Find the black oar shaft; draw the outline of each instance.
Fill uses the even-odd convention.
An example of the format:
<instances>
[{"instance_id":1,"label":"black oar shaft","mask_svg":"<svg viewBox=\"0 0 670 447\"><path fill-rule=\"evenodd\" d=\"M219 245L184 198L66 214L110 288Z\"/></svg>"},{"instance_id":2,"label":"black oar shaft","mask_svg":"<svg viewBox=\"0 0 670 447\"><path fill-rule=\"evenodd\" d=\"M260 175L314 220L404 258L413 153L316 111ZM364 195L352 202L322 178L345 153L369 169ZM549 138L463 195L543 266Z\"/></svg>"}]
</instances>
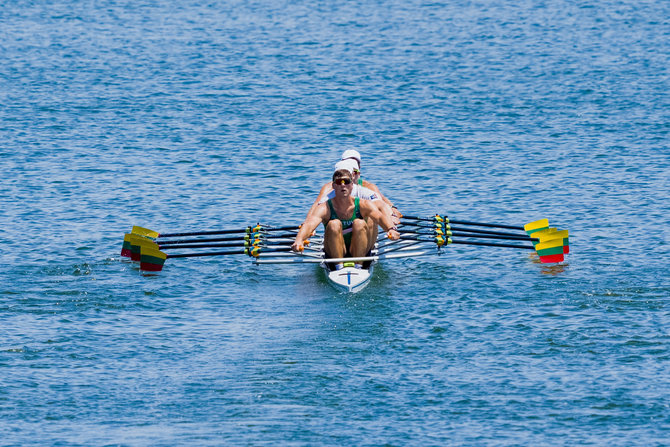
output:
<instances>
[{"instance_id":1,"label":"black oar shaft","mask_svg":"<svg viewBox=\"0 0 670 447\"><path fill-rule=\"evenodd\" d=\"M526 241L530 241L531 239L527 237L512 235L505 235L507 236L501 235L476 233L456 232L452 232L452 236L459 237L481 238L488 239L511 240Z\"/></svg>"},{"instance_id":2,"label":"black oar shaft","mask_svg":"<svg viewBox=\"0 0 670 447\"><path fill-rule=\"evenodd\" d=\"M470 230L456 231L451 231L451 236L461 237L480 238L526 241L537 240L536 238L531 238L528 236L498 232L471 232ZM402 229L401 234L413 234L431 236L429 235L437 236L439 235L435 230L431 230L430 227L425 227L426 232L419 229L414 229L408 230Z\"/></svg>"},{"instance_id":3,"label":"black oar shaft","mask_svg":"<svg viewBox=\"0 0 670 447\"><path fill-rule=\"evenodd\" d=\"M515 248L535 250L534 246L523 245L509 244L495 243L481 242L469 241L465 241L453 240L450 244L473 245L499 247Z\"/></svg>"},{"instance_id":4,"label":"black oar shaft","mask_svg":"<svg viewBox=\"0 0 670 447\"><path fill-rule=\"evenodd\" d=\"M204 252L190 253L169 254L165 257L170 258L200 257L205 256L216 256L231 255L248 254L248 250L233 250L229 251ZM292 250L289 246L284 248L263 248L259 251L262 253L281 252L287 252Z\"/></svg>"},{"instance_id":5,"label":"black oar shaft","mask_svg":"<svg viewBox=\"0 0 670 447\"><path fill-rule=\"evenodd\" d=\"M491 228L500 228L507 229L520 230L525 231L524 227L519 225L506 225L490 223L476 222L472 221L456 220L448 218L448 216L439 216L448 220L448 223L453 224L468 225L475 226L479 226ZM409 216L405 215L402 219L414 220L426 222L437 222L435 217L424 218L415 216Z\"/></svg>"},{"instance_id":6,"label":"black oar shaft","mask_svg":"<svg viewBox=\"0 0 670 447\"><path fill-rule=\"evenodd\" d=\"M192 257L209 256L232 255L246 254L244 250L236 250L232 251L207 252L194 253L190 253L168 254L166 258L179 258Z\"/></svg>"},{"instance_id":7,"label":"black oar shaft","mask_svg":"<svg viewBox=\"0 0 670 447\"><path fill-rule=\"evenodd\" d=\"M256 227L246 227L248 228L205 231L173 233L160 233L158 237L161 238L173 237L194 236L220 235L229 234L235 234L246 233L253 230ZM262 231L283 231L296 230L300 227L294 226L272 227L261 225L260 227Z\"/></svg>"},{"instance_id":8,"label":"black oar shaft","mask_svg":"<svg viewBox=\"0 0 670 447\"><path fill-rule=\"evenodd\" d=\"M164 246L160 246L161 250L180 249L217 248L250 247L255 245L246 241L239 241L237 242L215 243L207 243L199 244L195 243L183 244L177 244ZM292 242L292 239L276 239L271 240L262 240L258 245L264 246L275 245L285 245Z\"/></svg>"},{"instance_id":9,"label":"black oar shaft","mask_svg":"<svg viewBox=\"0 0 670 447\"><path fill-rule=\"evenodd\" d=\"M523 234L518 234L512 233L502 232L491 230L486 230L466 228L455 227L451 227L451 231L461 231L470 233L489 234L504 236L516 237L523 238L527 240L531 239L529 235Z\"/></svg>"},{"instance_id":10,"label":"black oar shaft","mask_svg":"<svg viewBox=\"0 0 670 447\"><path fill-rule=\"evenodd\" d=\"M247 229L245 228L243 229L217 230L211 231L186 232L176 233L160 233L158 237L161 238L174 237L195 236L217 235L247 233Z\"/></svg>"},{"instance_id":11,"label":"black oar shaft","mask_svg":"<svg viewBox=\"0 0 670 447\"><path fill-rule=\"evenodd\" d=\"M238 245L246 240L252 239L253 232L252 235L245 235L216 238L205 238L185 239L181 239L165 241L155 241L161 247L167 248L172 245L181 244L209 243L212 242L227 242L238 241ZM292 233L276 234L266 234L262 233L254 238L264 240L285 239L294 239L296 235Z\"/></svg>"},{"instance_id":12,"label":"black oar shaft","mask_svg":"<svg viewBox=\"0 0 670 447\"><path fill-rule=\"evenodd\" d=\"M487 223L476 222L456 220L449 219L449 223L452 224L470 225L475 226L480 226L492 228L499 228L519 230L524 230L524 226L512 225L506 225Z\"/></svg>"},{"instance_id":13,"label":"black oar shaft","mask_svg":"<svg viewBox=\"0 0 670 447\"><path fill-rule=\"evenodd\" d=\"M241 242L229 242L227 243L216 243L194 244L177 244L164 246L160 246L160 250L180 249L193 248L195 249L200 248L222 248L243 247L245 243Z\"/></svg>"}]
</instances>

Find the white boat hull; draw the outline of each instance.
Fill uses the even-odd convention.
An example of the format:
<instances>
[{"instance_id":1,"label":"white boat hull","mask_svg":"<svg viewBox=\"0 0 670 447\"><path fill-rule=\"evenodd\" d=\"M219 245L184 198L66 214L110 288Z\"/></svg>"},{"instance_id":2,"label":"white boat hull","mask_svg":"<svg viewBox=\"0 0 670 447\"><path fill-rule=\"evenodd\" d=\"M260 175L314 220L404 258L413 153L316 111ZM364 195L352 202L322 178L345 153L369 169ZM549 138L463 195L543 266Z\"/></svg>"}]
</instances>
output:
<instances>
[{"instance_id":1,"label":"white boat hull","mask_svg":"<svg viewBox=\"0 0 670 447\"><path fill-rule=\"evenodd\" d=\"M343 267L342 269L330 271L326 265L322 264L330 283L337 289L345 292L354 293L361 291L369 284L373 271L374 263L373 261L367 269L360 269L353 267Z\"/></svg>"}]
</instances>

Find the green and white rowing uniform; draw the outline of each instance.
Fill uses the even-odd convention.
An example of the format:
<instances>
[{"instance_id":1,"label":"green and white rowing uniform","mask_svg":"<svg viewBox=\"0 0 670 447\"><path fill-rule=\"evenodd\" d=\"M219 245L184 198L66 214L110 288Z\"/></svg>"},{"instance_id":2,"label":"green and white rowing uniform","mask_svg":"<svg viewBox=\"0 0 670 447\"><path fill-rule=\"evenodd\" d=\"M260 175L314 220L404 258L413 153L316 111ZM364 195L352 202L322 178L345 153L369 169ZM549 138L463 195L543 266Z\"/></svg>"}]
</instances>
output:
<instances>
[{"instance_id":1,"label":"green and white rowing uniform","mask_svg":"<svg viewBox=\"0 0 670 447\"><path fill-rule=\"evenodd\" d=\"M359 202L360 198L355 198L354 203L354 211L352 215L349 219L344 219L338 216L330 199L327 201L330 211L330 217L329 221L335 219L339 219L342 223L342 232L346 246L349 247L351 242L353 226L354 219L363 219L360 211Z\"/></svg>"}]
</instances>

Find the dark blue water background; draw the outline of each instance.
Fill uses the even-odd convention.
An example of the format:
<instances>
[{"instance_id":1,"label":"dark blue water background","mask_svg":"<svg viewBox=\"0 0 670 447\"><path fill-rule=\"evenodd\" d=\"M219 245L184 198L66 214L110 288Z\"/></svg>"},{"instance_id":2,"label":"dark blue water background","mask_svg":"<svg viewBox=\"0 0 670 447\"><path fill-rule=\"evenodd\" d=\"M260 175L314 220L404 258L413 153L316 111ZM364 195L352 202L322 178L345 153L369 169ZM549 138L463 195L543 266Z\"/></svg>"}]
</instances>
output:
<instances>
[{"instance_id":1,"label":"dark blue water background","mask_svg":"<svg viewBox=\"0 0 670 447\"><path fill-rule=\"evenodd\" d=\"M660 1L256 1L9 1L0 4L0 437L2 445L446 445L667 445L670 435L670 326L668 260L670 6ZM122 237L135 224L166 231L226 228L257 223L298 224L341 152L349 147L362 152L364 177L376 183L406 213L516 224L543 218L571 232L571 253L561 266L544 266L518 250L451 246L444 256L382 263L366 291L354 296L336 293L316 266L254 266L245 258L174 259L160 275L145 275L119 256Z\"/></svg>"}]
</instances>

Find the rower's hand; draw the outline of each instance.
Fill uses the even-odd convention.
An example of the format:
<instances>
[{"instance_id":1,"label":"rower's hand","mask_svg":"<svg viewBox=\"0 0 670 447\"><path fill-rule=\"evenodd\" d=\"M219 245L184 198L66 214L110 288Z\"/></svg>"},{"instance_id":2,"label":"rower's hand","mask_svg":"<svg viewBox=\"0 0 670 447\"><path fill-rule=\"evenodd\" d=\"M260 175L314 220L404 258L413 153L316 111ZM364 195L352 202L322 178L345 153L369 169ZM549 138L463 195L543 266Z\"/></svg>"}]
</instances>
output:
<instances>
[{"instance_id":1,"label":"rower's hand","mask_svg":"<svg viewBox=\"0 0 670 447\"><path fill-rule=\"evenodd\" d=\"M393 207L392 206L392 211L391 218L395 226L400 224L400 218L404 217L403 216L402 214L397 208Z\"/></svg>"},{"instance_id":2,"label":"rower's hand","mask_svg":"<svg viewBox=\"0 0 670 447\"><path fill-rule=\"evenodd\" d=\"M400 235L398 231L394 229L390 229L387 233L387 237L392 240L398 240L400 237Z\"/></svg>"},{"instance_id":3,"label":"rower's hand","mask_svg":"<svg viewBox=\"0 0 670 447\"><path fill-rule=\"evenodd\" d=\"M291 247L291 249L292 251L297 252L303 252L304 248L304 241L299 241L295 240Z\"/></svg>"}]
</instances>

